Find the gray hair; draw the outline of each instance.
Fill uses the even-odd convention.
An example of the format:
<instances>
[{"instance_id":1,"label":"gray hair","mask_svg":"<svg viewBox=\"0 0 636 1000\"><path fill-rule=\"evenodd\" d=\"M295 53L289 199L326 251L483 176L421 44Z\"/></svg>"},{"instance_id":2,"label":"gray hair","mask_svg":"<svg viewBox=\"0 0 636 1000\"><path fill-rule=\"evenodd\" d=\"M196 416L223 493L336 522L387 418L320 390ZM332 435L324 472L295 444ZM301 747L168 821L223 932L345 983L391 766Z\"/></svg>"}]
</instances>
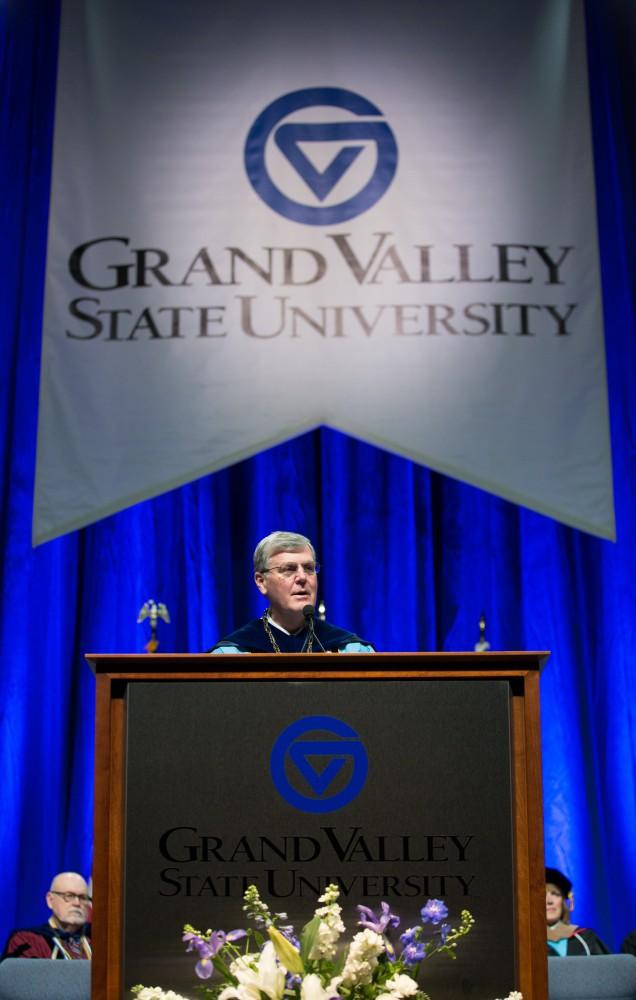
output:
<instances>
[{"instance_id":1,"label":"gray hair","mask_svg":"<svg viewBox=\"0 0 636 1000\"><path fill-rule=\"evenodd\" d=\"M307 537L297 533L284 531L275 531L263 538L256 547L253 558L255 572L262 572L267 568L267 564L272 555L285 551L298 551L308 547L311 551L313 559L317 559L313 544Z\"/></svg>"}]
</instances>

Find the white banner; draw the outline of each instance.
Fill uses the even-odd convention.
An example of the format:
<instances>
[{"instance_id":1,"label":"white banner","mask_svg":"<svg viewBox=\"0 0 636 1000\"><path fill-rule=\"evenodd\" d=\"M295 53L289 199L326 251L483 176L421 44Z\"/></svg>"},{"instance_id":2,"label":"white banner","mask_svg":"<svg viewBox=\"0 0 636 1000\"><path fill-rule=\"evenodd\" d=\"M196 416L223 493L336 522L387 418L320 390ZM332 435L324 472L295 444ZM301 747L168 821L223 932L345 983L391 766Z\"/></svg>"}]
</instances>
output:
<instances>
[{"instance_id":1,"label":"white banner","mask_svg":"<svg viewBox=\"0 0 636 1000\"><path fill-rule=\"evenodd\" d=\"M34 527L35 542L49 539L210 472L319 425L331 426L597 535L614 537L613 501L582 3L577 0L464 0L313 4L300 0L263 5L247 0L221 5L204 0L63 0L44 332Z\"/></svg>"}]
</instances>

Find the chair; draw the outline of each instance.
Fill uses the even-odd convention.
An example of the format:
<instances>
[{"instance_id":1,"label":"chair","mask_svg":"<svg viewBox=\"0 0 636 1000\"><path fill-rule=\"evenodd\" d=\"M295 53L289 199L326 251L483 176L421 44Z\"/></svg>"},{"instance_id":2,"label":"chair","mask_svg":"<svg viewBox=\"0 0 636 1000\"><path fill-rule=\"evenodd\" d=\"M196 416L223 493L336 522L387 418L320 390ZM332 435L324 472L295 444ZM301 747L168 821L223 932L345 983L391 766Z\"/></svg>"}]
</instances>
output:
<instances>
[{"instance_id":1,"label":"chair","mask_svg":"<svg viewBox=\"0 0 636 1000\"><path fill-rule=\"evenodd\" d=\"M91 962L87 960L77 960L69 961L61 960L9 958L0 963L0 1000L90 1000L91 992Z\"/></svg>"},{"instance_id":2,"label":"chair","mask_svg":"<svg viewBox=\"0 0 636 1000\"><path fill-rule=\"evenodd\" d=\"M549 993L550 1000L636 1000L636 956L625 954L568 957L562 958L556 957L548 959Z\"/></svg>"}]
</instances>

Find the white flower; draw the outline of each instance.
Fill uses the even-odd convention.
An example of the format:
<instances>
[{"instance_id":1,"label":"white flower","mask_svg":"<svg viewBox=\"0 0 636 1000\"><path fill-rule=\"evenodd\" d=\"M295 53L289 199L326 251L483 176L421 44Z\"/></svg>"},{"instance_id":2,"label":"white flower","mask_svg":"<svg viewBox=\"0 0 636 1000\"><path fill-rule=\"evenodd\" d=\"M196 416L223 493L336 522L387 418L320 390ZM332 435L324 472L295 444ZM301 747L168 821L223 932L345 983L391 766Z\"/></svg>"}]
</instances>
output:
<instances>
[{"instance_id":1,"label":"white flower","mask_svg":"<svg viewBox=\"0 0 636 1000\"><path fill-rule=\"evenodd\" d=\"M240 1000L261 1000L261 993L265 993L271 1000L282 1000L285 983L285 970L277 964L274 946L271 941L266 943L260 955L245 955L231 963L231 971L238 981L238 985L232 985L228 986L220 992L218 1000L229 1000L234 997Z\"/></svg>"},{"instance_id":2,"label":"white flower","mask_svg":"<svg viewBox=\"0 0 636 1000\"><path fill-rule=\"evenodd\" d=\"M369 929L365 930L354 935L342 973L342 981L348 985L365 985L371 982L373 972L377 964L377 958L384 950L384 942L382 936Z\"/></svg>"},{"instance_id":3,"label":"white flower","mask_svg":"<svg viewBox=\"0 0 636 1000\"><path fill-rule=\"evenodd\" d=\"M327 904L325 905L330 905L336 902L339 897L339 889L337 885L332 883L327 886L322 896L318 897L318 901Z\"/></svg>"},{"instance_id":4,"label":"white flower","mask_svg":"<svg viewBox=\"0 0 636 1000\"><path fill-rule=\"evenodd\" d=\"M523 997L521 992L517 991L512 991L505 1000L523 1000Z\"/></svg>"},{"instance_id":5,"label":"white flower","mask_svg":"<svg viewBox=\"0 0 636 1000\"><path fill-rule=\"evenodd\" d=\"M382 998L387 996L395 1000L403 1000L403 998L410 997L417 993L419 988L417 982L409 976L405 974L397 974L390 979L384 984L388 994L381 994Z\"/></svg>"},{"instance_id":6,"label":"white flower","mask_svg":"<svg viewBox=\"0 0 636 1000\"><path fill-rule=\"evenodd\" d=\"M320 918L320 922L309 957L314 960L325 959L332 959L336 953L339 936L344 932L345 928L341 918L341 908L337 903L339 891L336 885L329 885L318 901L326 904L316 909L315 916Z\"/></svg>"},{"instance_id":7,"label":"white flower","mask_svg":"<svg viewBox=\"0 0 636 1000\"><path fill-rule=\"evenodd\" d=\"M335 904L315 912L321 919L310 955L310 959L332 959L336 954L338 939L345 929L340 915L342 908Z\"/></svg>"},{"instance_id":8,"label":"white flower","mask_svg":"<svg viewBox=\"0 0 636 1000\"><path fill-rule=\"evenodd\" d=\"M312 973L304 977L301 983L300 992L300 1000L329 1000L334 997L341 982L341 977L336 977L332 979L326 988L322 986L319 976Z\"/></svg>"},{"instance_id":9,"label":"white flower","mask_svg":"<svg viewBox=\"0 0 636 1000\"><path fill-rule=\"evenodd\" d=\"M160 987L145 987L141 986L133 990L138 1000L185 1000L187 999L171 991L164 992Z\"/></svg>"}]
</instances>

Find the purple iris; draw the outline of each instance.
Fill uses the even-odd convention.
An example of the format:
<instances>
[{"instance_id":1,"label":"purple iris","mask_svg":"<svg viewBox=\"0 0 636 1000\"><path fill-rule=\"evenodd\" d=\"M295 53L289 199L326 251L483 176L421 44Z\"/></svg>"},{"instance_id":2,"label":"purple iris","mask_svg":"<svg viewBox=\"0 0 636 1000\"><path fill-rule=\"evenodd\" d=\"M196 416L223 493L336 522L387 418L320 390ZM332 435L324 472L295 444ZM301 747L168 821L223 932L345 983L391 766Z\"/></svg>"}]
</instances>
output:
<instances>
[{"instance_id":1,"label":"purple iris","mask_svg":"<svg viewBox=\"0 0 636 1000\"><path fill-rule=\"evenodd\" d=\"M203 942L197 948L199 959L195 966L195 974L202 979L207 979L211 977L213 970L213 965L211 959L215 956L216 952L211 943L209 944Z\"/></svg>"},{"instance_id":2,"label":"purple iris","mask_svg":"<svg viewBox=\"0 0 636 1000\"><path fill-rule=\"evenodd\" d=\"M448 916L448 907L440 900L430 899L421 910L421 917L424 923L431 922L434 924L440 923L444 918Z\"/></svg>"},{"instance_id":3,"label":"purple iris","mask_svg":"<svg viewBox=\"0 0 636 1000\"><path fill-rule=\"evenodd\" d=\"M213 931L208 942L199 935L189 932L183 933L183 941L187 943L186 951L196 951L199 957L195 967L195 974L202 979L207 979L211 977L213 970L212 960L226 943L238 940L246 936L246 930L233 930L226 935L223 931Z\"/></svg>"},{"instance_id":4,"label":"purple iris","mask_svg":"<svg viewBox=\"0 0 636 1000\"><path fill-rule=\"evenodd\" d=\"M363 905L358 905L357 908L362 919L358 920L359 925L374 931L379 934L384 934L387 927L399 927L400 917L390 912L389 904L383 901L381 904L381 915L377 917L373 910Z\"/></svg>"},{"instance_id":5,"label":"purple iris","mask_svg":"<svg viewBox=\"0 0 636 1000\"><path fill-rule=\"evenodd\" d=\"M441 944L445 944L449 933L451 929L451 925L447 923L443 923L440 928L440 934Z\"/></svg>"},{"instance_id":6,"label":"purple iris","mask_svg":"<svg viewBox=\"0 0 636 1000\"><path fill-rule=\"evenodd\" d=\"M186 950L189 951L198 946L198 943L202 943L202 938L192 932L184 932L183 936L182 938L183 942L187 942L188 946Z\"/></svg>"},{"instance_id":7,"label":"purple iris","mask_svg":"<svg viewBox=\"0 0 636 1000\"><path fill-rule=\"evenodd\" d=\"M386 957L388 958L389 962L394 963L397 957L394 946L388 938L384 935L384 945Z\"/></svg>"}]
</instances>

